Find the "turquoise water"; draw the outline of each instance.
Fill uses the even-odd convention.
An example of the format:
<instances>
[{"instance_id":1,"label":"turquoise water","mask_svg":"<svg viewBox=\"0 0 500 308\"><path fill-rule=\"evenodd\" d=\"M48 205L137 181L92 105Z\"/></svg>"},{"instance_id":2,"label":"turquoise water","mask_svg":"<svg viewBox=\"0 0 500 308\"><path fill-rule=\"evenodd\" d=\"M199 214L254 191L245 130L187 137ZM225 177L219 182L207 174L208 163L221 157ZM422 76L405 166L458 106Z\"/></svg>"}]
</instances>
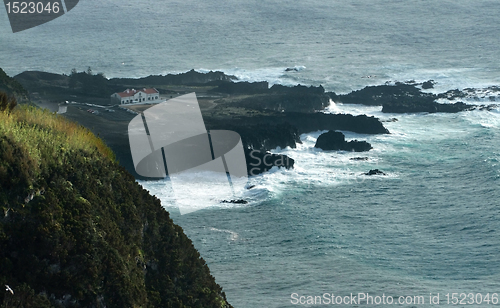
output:
<instances>
[{"instance_id":1,"label":"turquoise water","mask_svg":"<svg viewBox=\"0 0 500 308\"><path fill-rule=\"evenodd\" d=\"M310 295L364 293L395 296L425 296L427 307L429 293L440 294L441 304L445 306L446 292L500 293L500 259L499 248L500 110L463 112L459 114L407 115L381 114L380 108L333 104L326 112L366 113L385 119L396 117L399 121L385 123L391 135L371 136L344 132L348 139L366 139L375 148L366 154L324 152L313 148L318 131L301 136L303 143L295 149L275 149L276 153L285 153L296 160L296 169L276 171L249 180L255 186L243 197L251 202L246 205L221 205L186 215L179 214L168 182L140 183L162 199L163 204L190 237L235 307L291 307L291 294ZM142 2L82 0L71 12L47 24L15 34L10 33L6 13L0 10L0 65L10 76L29 69L69 74L72 68L83 71L89 66L109 77L134 77L190 70L222 70L246 80L266 80L272 83L324 85L326 89L341 93L390 80L437 80L435 91L500 84L499 50L500 8L496 1L360 1L219 1L204 2L147 0ZM361 174L376 167L388 176L366 177ZM349 160L356 156L368 156L366 161ZM297 67L297 72L285 72L286 67Z\"/></svg>"}]
</instances>

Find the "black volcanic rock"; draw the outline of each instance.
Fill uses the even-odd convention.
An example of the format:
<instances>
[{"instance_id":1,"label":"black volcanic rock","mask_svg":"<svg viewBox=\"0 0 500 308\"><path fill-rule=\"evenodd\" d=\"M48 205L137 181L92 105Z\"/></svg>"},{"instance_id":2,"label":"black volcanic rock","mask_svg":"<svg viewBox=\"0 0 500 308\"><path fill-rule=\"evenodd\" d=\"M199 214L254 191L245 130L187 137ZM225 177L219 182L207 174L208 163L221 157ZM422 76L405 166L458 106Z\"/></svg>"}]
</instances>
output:
<instances>
[{"instance_id":1,"label":"black volcanic rock","mask_svg":"<svg viewBox=\"0 0 500 308\"><path fill-rule=\"evenodd\" d=\"M430 81L423 82L422 85L422 89L430 89L434 88L434 86L435 82L432 80L428 80Z\"/></svg>"},{"instance_id":2,"label":"black volcanic rock","mask_svg":"<svg viewBox=\"0 0 500 308\"><path fill-rule=\"evenodd\" d=\"M432 102L437 98L434 94L421 92L421 90L414 85L398 82L393 85L385 84L387 85L368 86L360 90L354 91L348 94L342 95L338 95L336 99L338 101L347 104L359 104L375 106L378 105L382 105L388 101L398 102L410 98L414 101L425 102Z\"/></svg>"},{"instance_id":3,"label":"black volcanic rock","mask_svg":"<svg viewBox=\"0 0 500 308\"><path fill-rule=\"evenodd\" d=\"M476 108L475 106L466 104L462 102L458 102L453 104L442 104L435 101L439 98L443 98L454 99L458 97L466 97L464 93L458 90L450 91L444 94L437 95L430 93L423 92L417 87L417 83L410 84L397 82L393 85L368 86L360 90L354 91L348 94L337 96L336 100L345 103L352 104L375 105L383 105L382 112L387 113L414 113L423 112L434 113L438 112L453 113L469 110ZM435 83L432 81L428 81L422 84L422 88L430 88Z\"/></svg>"},{"instance_id":4,"label":"black volcanic rock","mask_svg":"<svg viewBox=\"0 0 500 308\"><path fill-rule=\"evenodd\" d=\"M357 161L366 161L370 158L366 157L352 157L354 158L350 158L350 160Z\"/></svg>"},{"instance_id":5,"label":"black volcanic rock","mask_svg":"<svg viewBox=\"0 0 500 308\"><path fill-rule=\"evenodd\" d=\"M329 98L323 94L300 94L275 93L271 94L256 95L242 99L236 103L231 104L234 106L257 110L271 110L281 112L291 112L312 113L316 111L321 110L328 106L329 102Z\"/></svg>"},{"instance_id":6,"label":"black volcanic rock","mask_svg":"<svg viewBox=\"0 0 500 308\"><path fill-rule=\"evenodd\" d=\"M389 132L383 125L377 117L362 115L355 116L348 114L327 114L318 112L307 114L290 112L283 115L283 120L297 127L299 134L320 130L342 130L365 134L388 134Z\"/></svg>"},{"instance_id":7,"label":"black volcanic rock","mask_svg":"<svg viewBox=\"0 0 500 308\"><path fill-rule=\"evenodd\" d=\"M382 112L387 113L414 113L423 112L434 113L438 112L451 113L456 113L461 111L472 110L476 108L475 106L459 102L452 104L442 104L432 101L433 102L424 101L404 100L400 99L399 101L391 101L383 104Z\"/></svg>"},{"instance_id":8,"label":"black volcanic rock","mask_svg":"<svg viewBox=\"0 0 500 308\"><path fill-rule=\"evenodd\" d=\"M31 93L37 92L44 93L44 97L49 97L56 100L70 100L72 96L76 95L81 96L96 98L104 97L108 98L113 92L123 91L123 87L117 87L112 84L105 78L103 74L93 74L91 71L87 72L79 72L73 71L70 76L39 71L25 71L13 77Z\"/></svg>"},{"instance_id":9,"label":"black volcanic rock","mask_svg":"<svg viewBox=\"0 0 500 308\"><path fill-rule=\"evenodd\" d=\"M187 72L178 74L157 75L153 75L141 78L113 78L109 80L110 84L114 84L121 85L125 84L130 86L147 84L152 86L159 85L195 85L206 84L212 82L227 82L238 79L234 76L225 74L219 71L212 71L205 73L198 72L193 69Z\"/></svg>"},{"instance_id":10,"label":"black volcanic rock","mask_svg":"<svg viewBox=\"0 0 500 308\"><path fill-rule=\"evenodd\" d=\"M35 92L44 93L45 98L49 97L56 100L73 100L73 97L78 95L80 102L82 98L102 98L109 99L109 96L113 93L122 91L128 87L141 87L146 85L149 87L156 87L164 85L184 85L189 86L210 85L229 82L237 79L235 76L227 75L222 72L212 72L202 73L192 70L184 73L163 75L153 75L141 78L118 78L106 79L102 73L94 74L89 70L86 72L79 72L73 71L70 75L58 74L36 71L26 71L14 76L15 80L31 93Z\"/></svg>"},{"instance_id":11,"label":"black volcanic rock","mask_svg":"<svg viewBox=\"0 0 500 308\"><path fill-rule=\"evenodd\" d=\"M193 70L182 74L161 76L150 76L138 79L130 78L115 78L108 81L103 75L86 72L72 72L71 76L41 72L23 72L15 77L31 93L36 92L43 93L40 98L56 101L67 100L76 100L80 103L85 101L95 103L96 98L101 99L98 104L109 105L109 94L120 91L127 87L139 86L173 85L186 86L203 84L208 97L216 98L212 107L202 110L206 129L228 129L238 132L241 136L245 147L265 152L278 147L284 148L288 146L293 148L300 141L299 134L322 130L342 130L370 134L389 133L379 119L363 115L357 116L342 114L327 114L315 111L323 109L327 106L332 93L326 94L323 87L297 85L293 87L275 85L268 89L268 82L257 83L233 82L235 77L219 72L199 73ZM94 133L100 133L117 154L122 165L137 178L141 178L135 171L131 158L127 135L127 127L125 121L112 120L98 123L81 114L75 108L74 112L64 115L94 129ZM258 167L248 166L250 170L269 170L268 166ZM279 164L279 157L274 158L273 165ZM286 166L293 166L292 162Z\"/></svg>"},{"instance_id":12,"label":"black volcanic rock","mask_svg":"<svg viewBox=\"0 0 500 308\"><path fill-rule=\"evenodd\" d=\"M249 202L243 199L232 199L230 200L225 200L221 201L221 203L225 203L242 204L246 204Z\"/></svg>"},{"instance_id":13,"label":"black volcanic rock","mask_svg":"<svg viewBox=\"0 0 500 308\"><path fill-rule=\"evenodd\" d=\"M289 169L293 168L295 161L291 158L285 155L281 154L273 154L267 151L245 148L245 155L247 166L248 175L251 176L260 174L265 172L276 166L280 168L284 168Z\"/></svg>"},{"instance_id":14,"label":"black volcanic rock","mask_svg":"<svg viewBox=\"0 0 500 308\"><path fill-rule=\"evenodd\" d=\"M500 86L491 86L486 88L466 88L462 90L456 89L450 90L444 93L437 94L439 98L444 98L449 100L464 99L474 100L478 101L483 100L496 101L497 98L500 97Z\"/></svg>"},{"instance_id":15,"label":"black volcanic rock","mask_svg":"<svg viewBox=\"0 0 500 308\"><path fill-rule=\"evenodd\" d=\"M324 133L319 136L315 145L316 148L320 148L324 150L338 150L359 152L368 151L372 148L368 142L364 141L358 141L356 140L347 142L343 133L334 131L329 131Z\"/></svg>"},{"instance_id":16,"label":"black volcanic rock","mask_svg":"<svg viewBox=\"0 0 500 308\"><path fill-rule=\"evenodd\" d=\"M364 134L388 134L390 133L382 124L379 119L372 116L361 115L355 116L348 114L328 114L319 112L313 113L287 112L271 112L265 115L245 116L219 119L206 118L205 122L208 129L227 129L234 130L238 132L247 131L251 136L251 129L246 129L252 127L265 126L272 130L272 125L288 124L296 128L296 134L300 134L312 132L320 130L341 130Z\"/></svg>"},{"instance_id":17,"label":"black volcanic rock","mask_svg":"<svg viewBox=\"0 0 500 308\"><path fill-rule=\"evenodd\" d=\"M320 95L325 93L324 89L321 85L317 87L313 86L309 86L300 85L300 84L292 87L276 84L274 84L269 90L270 93L289 94L299 94L316 95Z\"/></svg>"},{"instance_id":18,"label":"black volcanic rock","mask_svg":"<svg viewBox=\"0 0 500 308\"><path fill-rule=\"evenodd\" d=\"M296 147L296 143L300 143L300 137L296 127L285 122L276 124L262 123L257 124L250 122L244 122L243 120L233 121L213 121L212 119L208 119L205 123L207 128L210 130L221 129L234 131L239 134L245 147L250 148L266 150L274 149L278 147L283 148L289 147L294 148Z\"/></svg>"},{"instance_id":19,"label":"black volcanic rock","mask_svg":"<svg viewBox=\"0 0 500 308\"><path fill-rule=\"evenodd\" d=\"M219 129L233 130L239 133L245 146L258 149L270 150L278 147L283 148L288 147L295 148L296 143L300 143L300 134L307 133L319 130L343 130L366 134L387 134L389 132L377 118L364 115L355 116L343 114L307 113L290 112L280 113L276 112L260 116L245 116L230 118L213 118L209 117L205 118L206 127L210 130Z\"/></svg>"},{"instance_id":20,"label":"black volcanic rock","mask_svg":"<svg viewBox=\"0 0 500 308\"><path fill-rule=\"evenodd\" d=\"M233 82L227 81L229 82L224 82L219 84L216 88L212 89L211 92L214 92L230 94L263 94L269 92L269 85L267 81L257 82Z\"/></svg>"},{"instance_id":21,"label":"black volcanic rock","mask_svg":"<svg viewBox=\"0 0 500 308\"><path fill-rule=\"evenodd\" d=\"M314 112L323 109L329 105L329 96L325 94L324 88L321 86L317 87L311 86L310 87L299 85L292 87L277 85L273 85L270 89L267 82L255 82L251 83L247 82L225 82L220 84L215 88L209 91L213 93L219 93L241 95L251 95L251 96L231 100L230 104L234 107L240 107L257 110L270 110L282 112Z\"/></svg>"},{"instance_id":22,"label":"black volcanic rock","mask_svg":"<svg viewBox=\"0 0 500 308\"><path fill-rule=\"evenodd\" d=\"M364 174L370 176L373 175L386 175L386 174L378 169L373 169L368 172Z\"/></svg>"}]
</instances>

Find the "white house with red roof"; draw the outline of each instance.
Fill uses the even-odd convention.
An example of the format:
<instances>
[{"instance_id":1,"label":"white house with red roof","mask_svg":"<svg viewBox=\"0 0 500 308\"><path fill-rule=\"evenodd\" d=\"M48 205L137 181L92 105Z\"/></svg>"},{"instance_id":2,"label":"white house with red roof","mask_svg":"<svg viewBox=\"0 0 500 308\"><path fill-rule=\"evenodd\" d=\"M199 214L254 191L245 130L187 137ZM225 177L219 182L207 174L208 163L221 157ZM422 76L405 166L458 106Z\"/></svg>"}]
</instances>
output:
<instances>
[{"instance_id":1,"label":"white house with red roof","mask_svg":"<svg viewBox=\"0 0 500 308\"><path fill-rule=\"evenodd\" d=\"M160 98L159 91L154 88L144 88L139 90L133 89L128 89L122 92L115 93L111 95L112 102L122 104L127 104L150 103L156 103L160 102Z\"/></svg>"}]
</instances>

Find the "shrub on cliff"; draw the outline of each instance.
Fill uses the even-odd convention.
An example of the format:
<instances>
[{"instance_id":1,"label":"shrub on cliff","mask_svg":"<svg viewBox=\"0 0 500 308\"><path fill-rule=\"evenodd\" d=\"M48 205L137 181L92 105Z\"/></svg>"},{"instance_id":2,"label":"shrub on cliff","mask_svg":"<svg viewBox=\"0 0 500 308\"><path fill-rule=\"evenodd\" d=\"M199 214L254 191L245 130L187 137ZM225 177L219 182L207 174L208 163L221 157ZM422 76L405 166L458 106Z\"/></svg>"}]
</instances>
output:
<instances>
[{"instance_id":1,"label":"shrub on cliff","mask_svg":"<svg viewBox=\"0 0 500 308\"><path fill-rule=\"evenodd\" d=\"M17 105L17 101L16 100L13 96L9 96L4 92L0 92L0 111L4 111L9 112Z\"/></svg>"},{"instance_id":2,"label":"shrub on cliff","mask_svg":"<svg viewBox=\"0 0 500 308\"><path fill-rule=\"evenodd\" d=\"M13 78L9 77L0 67L0 91L12 96L14 96L24 101L28 99L28 93L18 81Z\"/></svg>"}]
</instances>

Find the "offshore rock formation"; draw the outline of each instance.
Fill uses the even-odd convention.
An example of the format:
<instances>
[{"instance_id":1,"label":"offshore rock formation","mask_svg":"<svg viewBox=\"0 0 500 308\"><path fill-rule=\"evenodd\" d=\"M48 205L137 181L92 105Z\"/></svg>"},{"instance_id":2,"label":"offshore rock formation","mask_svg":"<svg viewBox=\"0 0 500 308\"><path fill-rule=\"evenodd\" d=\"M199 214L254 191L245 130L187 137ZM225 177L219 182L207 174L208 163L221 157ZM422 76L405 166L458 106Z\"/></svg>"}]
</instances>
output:
<instances>
[{"instance_id":1,"label":"offshore rock formation","mask_svg":"<svg viewBox=\"0 0 500 308\"><path fill-rule=\"evenodd\" d=\"M378 105L383 105L382 112L387 113L414 113L423 112L434 113L438 112L453 113L470 110L479 109L489 109L494 106L482 105L476 105L466 104L462 102L454 102L454 100L461 98L471 98L476 99L483 98L486 94L490 101L494 101L500 92L499 87L492 87L485 89L476 89L452 90L438 95L424 92L416 86L420 85L424 90L433 87L434 81L428 81L421 84L396 82L392 85L369 86L359 90L343 95L337 95L334 93L328 93L331 98L343 103L349 104ZM448 104L438 103L436 99L448 99L451 103ZM484 96L478 97L477 93L485 92Z\"/></svg>"},{"instance_id":2,"label":"offshore rock formation","mask_svg":"<svg viewBox=\"0 0 500 308\"><path fill-rule=\"evenodd\" d=\"M368 172L363 175L367 175L370 176L373 175L385 175L387 174L383 172L378 169L373 169Z\"/></svg>"},{"instance_id":3,"label":"offshore rock formation","mask_svg":"<svg viewBox=\"0 0 500 308\"><path fill-rule=\"evenodd\" d=\"M295 161L291 158L285 155L281 154L273 154L267 151L261 150L257 150L249 148L245 148L245 155L248 171L248 175L251 176L257 175L268 171L274 167L289 169L293 168Z\"/></svg>"},{"instance_id":4,"label":"offshore rock formation","mask_svg":"<svg viewBox=\"0 0 500 308\"><path fill-rule=\"evenodd\" d=\"M364 141L359 141L355 140L347 142L343 133L334 131L328 131L328 132L321 134L317 139L315 146L315 148L319 148L328 151L340 151L338 150L346 151L361 152L365 151L369 151L372 147L368 142Z\"/></svg>"}]
</instances>

